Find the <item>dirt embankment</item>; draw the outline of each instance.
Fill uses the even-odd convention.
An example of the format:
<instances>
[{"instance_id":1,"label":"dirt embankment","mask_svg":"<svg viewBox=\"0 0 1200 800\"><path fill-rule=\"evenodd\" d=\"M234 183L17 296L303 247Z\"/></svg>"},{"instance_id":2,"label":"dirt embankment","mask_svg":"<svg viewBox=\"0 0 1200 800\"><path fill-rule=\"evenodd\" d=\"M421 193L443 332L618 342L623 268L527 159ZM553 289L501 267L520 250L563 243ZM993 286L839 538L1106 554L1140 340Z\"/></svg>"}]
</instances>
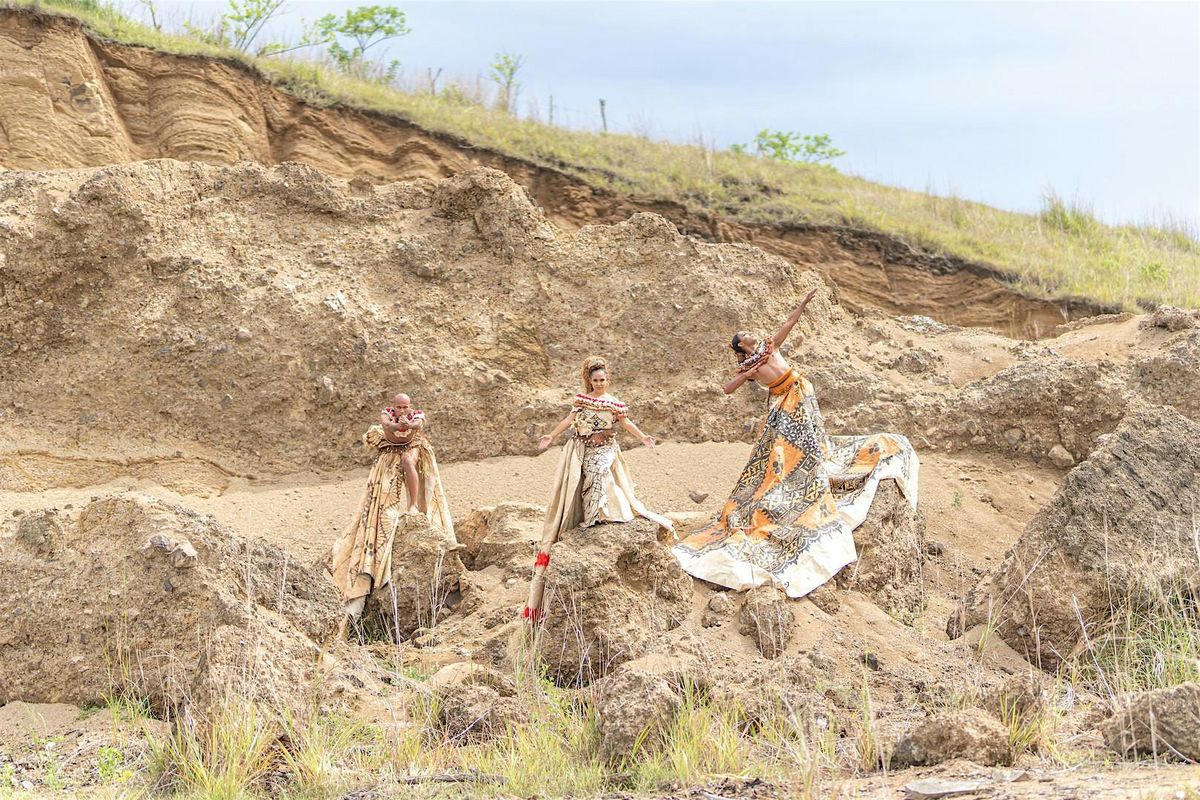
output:
<instances>
[{"instance_id":1,"label":"dirt embankment","mask_svg":"<svg viewBox=\"0 0 1200 800\"><path fill-rule=\"evenodd\" d=\"M8 488L57 486L63 475L91 475L90 483L136 473L164 482L226 480L231 474L337 468L353 463L351 446L390 394L403 387L433 410L438 447L451 460L533 452L536 439L564 412L583 357L599 351L610 358L617 392L633 405L637 420L666 439L723 442L751 436L763 400L752 390L724 400L718 384L731 366L730 331L775 326L809 288L820 287L788 350L814 380L832 430L899 430L924 449L1002 451L1043 461L1059 448L1070 461L1083 458L1136 398L1173 403L1189 415L1194 370L1170 368L1195 362L1200 330L1111 322L1104 336L1085 326L1049 343L1018 342L988 332L950 328L923 318L869 319L845 311L818 274L750 246L698 242L653 213L567 232L549 222L520 187L500 172L480 167L448 179L377 184L332 178L304 164L215 166L160 160L80 170L0 173L0 371L0 416L6 423L0 478Z\"/></svg>"},{"instance_id":2,"label":"dirt embankment","mask_svg":"<svg viewBox=\"0 0 1200 800\"><path fill-rule=\"evenodd\" d=\"M830 226L775 227L746 225L651 198L623 196L590 185L553 168L512 158L451 136L430 132L400 117L340 107L325 108L305 104L240 63L204 57L176 56L89 36L75 20L0 9L0 164L13 169L91 167L162 157L219 164L248 160L270 165L290 161L309 164L329 174L381 182L418 178L445 178L480 164L500 169L519 182L558 225L573 229L589 223L617 223L640 211L655 211L684 231L717 242L748 242L802 266L817 267L834 279L844 303L856 309L877 308L890 313L922 314L956 325L996 327L1018 336L1046 335L1056 324L1105 310L1083 300L1046 301L1025 296L1008 287L1005 275L988 266L920 252L887 235Z\"/></svg>"}]
</instances>

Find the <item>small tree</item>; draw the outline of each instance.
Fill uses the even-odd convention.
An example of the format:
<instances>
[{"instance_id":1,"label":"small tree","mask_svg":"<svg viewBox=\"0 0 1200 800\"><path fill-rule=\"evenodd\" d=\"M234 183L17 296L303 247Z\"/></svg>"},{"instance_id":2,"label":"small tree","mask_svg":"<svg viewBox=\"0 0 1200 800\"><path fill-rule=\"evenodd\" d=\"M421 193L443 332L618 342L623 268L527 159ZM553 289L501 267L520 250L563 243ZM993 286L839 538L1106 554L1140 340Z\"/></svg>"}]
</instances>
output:
<instances>
[{"instance_id":1,"label":"small tree","mask_svg":"<svg viewBox=\"0 0 1200 800\"><path fill-rule=\"evenodd\" d=\"M190 33L210 43L248 53L251 45L265 26L283 7L285 0L228 0L229 10L218 17L211 28L204 29L185 23L184 27Z\"/></svg>"},{"instance_id":2,"label":"small tree","mask_svg":"<svg viewBox=\"0 0 1200 800\"><path fill-rule=\"evenodd\" d=\"M301 35L299 39L293 43L277 42L269 42L258 49L258 56L277 55L308 47L330 44L332 39L320 31L316 25L302 21Z\"/></svg>"},{"instance_id":3,"label":"small tree","mask_svg":"<svg viewBox=\"0 0 1200 800\"><path fill-rule=\"evenodd\" d=\"M499 95L496 105L507 113L513 113L517 96L520 90L520 85L515 78L524 62L524 56L517 54L501 53L496 56L489 69L489 78L496 83L499 89Z\"/></svg>"},{"instance_id":4,"label":"small tree","mask_svg":"<svg viewBox=\"0 0 1200 800\"><path fill-rule=\"evenodd\" d=\"M760 155L779 160L806 163L818 163L831 160L846 154L832 145L831 138L826 134L806 135L795 132L763 130L755 137L756 152Z\"/></svg>"},{"instance_id":5,"label":"small tree","mask_svg":"<svg viewBox=\"0 0 1200 800\"><path fill-rule=\"evenodd\" d=\"M319 19L313 28L317 35L330 42L329 53L339 67L345 71L361 76L366 74L366 52L381 43L410 33L404 12L392 6L362 6L347 11L341 16L329 14ZM387 70L392 75L398 66L394 60ZM352 46L343 45L342 40L349 40Z\"/></svg>"}]
</instances>

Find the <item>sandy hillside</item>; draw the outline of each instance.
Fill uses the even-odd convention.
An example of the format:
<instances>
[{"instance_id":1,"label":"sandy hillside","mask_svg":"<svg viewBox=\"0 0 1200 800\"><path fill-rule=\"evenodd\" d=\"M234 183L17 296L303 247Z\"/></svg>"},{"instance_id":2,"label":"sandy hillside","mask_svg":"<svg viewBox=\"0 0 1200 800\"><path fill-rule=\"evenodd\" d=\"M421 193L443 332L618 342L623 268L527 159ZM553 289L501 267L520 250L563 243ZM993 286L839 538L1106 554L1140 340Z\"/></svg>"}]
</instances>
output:
<instances>
[{"instance_id":1,"label":"sandy hillside","mask_svg":"<svg viewBox=\"0 0 1200 800\"><path fill-rule=\"evenodd\" d=\"M817 265L836 282L847 304L856 309L881 308L893 313L924 314L960 325L987 325L1024 335L1046 335L1057 323L1103 311L1099 305L1077 297L1048 301L1024 296L1007 287L1004 276L986 265L915 251L911 246L884 235L841 227L746 225L715 215L694 213L677 205L600 190L547 164L531 164L446 135L429 132L402 118L341 107L327 108L307 104L265 81L250 68L220 59L169 55L87 35L75 20L0 9L0 115L12 117L8 135L0 140L0 165L13 169L77 168L162 158L227 165L246 160L268 165L291 161L308 164L329 175L381 183L418 178L442 179L479 165L500 169L521 185L556 224L571 231L587 224L621 222L640 210L659 213L683 231L710 241L749 243L798 263Z\"/></svg>"},{"instance_id":2,"label":"sandy hillside","mask_svg":"<svg viewBox=\"0 0 1200 800\"><path fill-rule=\"evenodd\" d=\"M43 737L69 737L98 764L102 725L80 709L103 701L114 652L156 678L136 685L157 714L187 719L251 663L263 669L262 696L290 711L310 704L393 731L427 724L405 702L438 697L438 735L487 737L528 717L508 676L557 449L538 455L535 442L565 413L585 355L608 356L615 390L659 447L626 446L640 498L690 531L716 512L739 473L766 398L758 387L726 397L732 331L774 327L811 288L818 292L784 352L815 385L830 434L892 431L909 436L921 457L920 505L914 512L889 482L856 537L861 560L811 597L792 602L769 590L734 594L686 577L665 546L669 535L644 521L568 532L551 565L559 604L536 647L552 681L597 708L598 748L616 748L678 706L680 687L697 682L706 700L765 725L764 698L779 698L804 719L806 735L825 736L847 792L889 797L913 777L984 777L993 797L1118 796L1197 783L1194 769L1105 768L1114 757L1112 699L1085 681L1041 671L1037 601L1071 610L1058 574L1097 594L1094 553L1111 518L1122 547L1142 554L1129 584L1147 597L1197 588L1184 535L1200 462L1200 312L1173 309L1068 320L1096 307L1027 300L1004 288L986 268L912 253L886 237L845 230L757 231L614 195L379 115L307 106L230 62L169 56L95 39L63 19L0 10L0 344L0 578L0 608L14 620L0 635L0 772L51 789ZM358 437L399 389L428 412L461 548L408 519L393 555L395 596L371 599L387 645L334 642L341 606L317 564L349 519L369 464ZM1038 746L1012 742L1012 698L1055 728ZM978 723L981 745L971 752L911 742L926 721L940 746ZM980 609L1028 599L1030 624L982 622ZM913 756L880 773L878 753L863 755L864 731ZM1052 570L1044 597L1010 590L1045 557ZM716 796L783 797L787 786L711 785ZM78 790L101 781L95 762L67 771ZM614 685L638 701L604 705ZM1107 606L1085 628L1103 631Z\"/></svg>"}]
</instances>

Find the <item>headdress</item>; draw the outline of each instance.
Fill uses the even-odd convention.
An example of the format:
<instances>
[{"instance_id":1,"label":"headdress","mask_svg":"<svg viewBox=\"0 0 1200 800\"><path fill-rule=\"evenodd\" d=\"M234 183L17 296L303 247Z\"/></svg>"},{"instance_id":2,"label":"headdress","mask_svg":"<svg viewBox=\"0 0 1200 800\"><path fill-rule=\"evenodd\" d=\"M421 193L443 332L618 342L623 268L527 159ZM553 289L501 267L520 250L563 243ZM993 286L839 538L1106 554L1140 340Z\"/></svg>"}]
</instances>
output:
<instances>
[{"instance_id":1,"label":"headdress","mask_svg":"<svg viewBox=\"0 0 1200 800\"><path fill-rule=\"evenodd\" d=\"M607 364L604 358L596 356L592 356L585 359L581 372L581 376L584 392L589 394L592 390L591 383L591 375L596 371L602 369L607 370Z\"/></svg>"}]
</instances>

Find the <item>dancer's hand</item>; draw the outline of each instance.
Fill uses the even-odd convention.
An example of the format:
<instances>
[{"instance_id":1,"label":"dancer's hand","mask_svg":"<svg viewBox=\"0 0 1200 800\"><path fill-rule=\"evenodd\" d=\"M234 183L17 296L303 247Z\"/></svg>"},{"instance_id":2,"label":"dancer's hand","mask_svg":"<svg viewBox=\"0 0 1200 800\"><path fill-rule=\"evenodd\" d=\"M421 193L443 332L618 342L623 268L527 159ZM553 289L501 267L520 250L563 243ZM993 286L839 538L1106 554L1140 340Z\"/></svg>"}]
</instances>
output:
<instances>
[{"instance_id":1,"label":"dancer's hand","mask_svg":"<svg viewBox=\"0 0 1200 800\"><path fill-rule=\"evenodd\" d=\"M654 448L656 445L656 441L653 436L645 435L641 437L641 443L645 446L649 448Z\"/></svg>"},{"instance_id":2,"label":"dancer's hand","mask_svg":"<svg viewBox=\"0 0 1200 800\"><path fill-rule=\"evenodd\" d=\"M814 288L807 294L800 304L800 308L806 307L810 301L814 298L818 291L818 289Z\"/></svg>"},{"instance_id":3,"label":"dancer's hand","mask_svg":"<svg viewBox=\"0 0 1200 800\"><path fill-rule=\"evenodd\" d=\"M552 437L548 435L544 435L538 439L538 447L539 451L545 451L550 445L552 441Z\"/></svg>"}]
</instances>

